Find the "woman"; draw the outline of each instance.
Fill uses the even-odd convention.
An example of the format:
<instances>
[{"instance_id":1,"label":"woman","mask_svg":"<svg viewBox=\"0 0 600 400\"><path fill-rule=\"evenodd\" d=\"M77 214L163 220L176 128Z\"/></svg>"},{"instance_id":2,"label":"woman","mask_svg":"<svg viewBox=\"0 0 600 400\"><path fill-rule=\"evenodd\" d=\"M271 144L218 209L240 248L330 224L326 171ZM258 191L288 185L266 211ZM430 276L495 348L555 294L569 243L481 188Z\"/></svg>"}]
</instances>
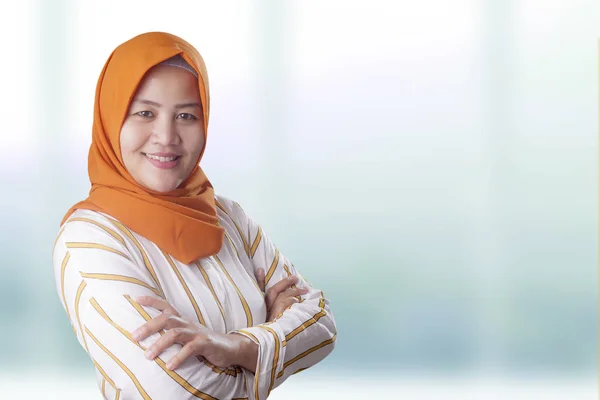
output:
<instances>
[{"instance_id":1,"label":"woman","mask_svg":"<svg viewBox=\"0 0 600 400\"><path fill-rule=\"evenodd\" d=\"M332 351L336 337L335 322L322 292L311 287L237 203L216 194L199 165L205 148L209 110L209 92L205 64L193 46L171 34L154 32L140 35L117 47L107 61L97 83L92 140L88 166L92 187L88 198L72 207L66 215L54 246L53 261L58 293L79 341L96 366L99 385L105 398L184 399L228 399L237 398L262 399L292 374L316 364Z\"/></svg>"}]
</instances>

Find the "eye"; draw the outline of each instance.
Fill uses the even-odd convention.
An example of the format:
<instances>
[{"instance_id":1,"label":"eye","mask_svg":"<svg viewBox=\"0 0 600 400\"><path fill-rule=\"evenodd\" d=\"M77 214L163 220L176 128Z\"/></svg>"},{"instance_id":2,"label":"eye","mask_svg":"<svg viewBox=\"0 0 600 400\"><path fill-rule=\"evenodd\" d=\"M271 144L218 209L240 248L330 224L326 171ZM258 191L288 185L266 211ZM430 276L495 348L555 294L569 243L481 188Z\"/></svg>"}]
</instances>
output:
<instances>
[{"instance_id":1,"label":"eye","mask_svg":"<svg viewBox=\"0 0 600 400\"><path fill-rule=\"evenodd\" d=\"M197 120L197 117L192 114L188 113L179 113L176 118L178 119L191 120L189 121L196 120Z\"/></svg>"},{"instance_id":2,"label":"eye","mask_svg":"<svg viewBox=\"0 0 600 400\"><path fill-rule=\"evenodd\" d=\"M145 118L149 118L154 116L154 114L150 111L144 110L146 111L140 111L134 114Z\"/></svg>"}]
</instances>

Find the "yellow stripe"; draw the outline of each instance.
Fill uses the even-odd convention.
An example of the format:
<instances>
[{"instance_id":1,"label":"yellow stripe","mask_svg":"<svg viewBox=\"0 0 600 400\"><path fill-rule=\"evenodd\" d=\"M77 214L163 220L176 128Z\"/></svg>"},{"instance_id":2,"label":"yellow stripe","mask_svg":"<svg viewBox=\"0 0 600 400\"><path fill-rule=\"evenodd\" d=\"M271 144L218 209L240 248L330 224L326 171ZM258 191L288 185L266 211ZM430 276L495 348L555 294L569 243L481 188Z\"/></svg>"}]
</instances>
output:
<instances>
[{"instance_id":1,"label":"yellow stripe","mask_svg":"<svg viewBox=\"0 0 600 400\"><path fill-rule=\"evenodd\" d=\"M67 301L66 303L65 286L64 281L65 277L65 273L66 267L70 258L70 253L67 251L63 259L61 266L61 291L63 300L68 317L72 327L76 335L77 335L77 333L70 316L69 307Z\"/></svg>"},{"instance_id":2,"label":"yellow stripe","mask_svg":"<svg viewBox=\"0 0 600 400\"><path fill-rule=\"evenodd\" d=\"M106 379L103 378L102 381L102 385L101 390L103 397L105 397L106 399L105 388Z\"/></svg>"},{"instance_id":3,"label":"yellow stripe","mask_svg":"<svg viewBox=\"0 0 600 400\"><path fill-rule=\"evenodd\" d=\"M215 199L215 203L217 207L221 209L229 218L233 223L237 230L243 243L246 254L249 254L249 246L247 241L243 234L241 229L234 219L232 217L220 203Z\"/></svg>"},{"instance_id":4,"label":"yellow stripe","mask_svg":"<svg viewBox=\"0 0 600 400\"><path fill-rule=\"evenodd\" d=\"M134 245L137 247L141 254L144 264L146 268L153 278L157 286L160 293L160 297L165 298L164 293L162 289L156 273L145 251L139 242L135 237L131 231L120 222L116 220L112 219L111 220L119 229L122 233L126 235L129 239L133 241Z\"/></svg>"},{"instance_id":5,"label":"yellow stripe","mask_svg":"<svg viewBox=\"0 0 600 400\"><path fill-rule=\"evenodd\" d=\"M288 277L292 275L290 270L288 266L285 264L284 263L283 267L286 272ZM301 302L302 300L300 295L294 297L296 298ZM297 288L296 287L296 285L294 284L290 287L293 289Z\"/></svg>"},{"instance_id":6,"label":"yellow stripe","mask_svg":"<svg viewBox=\"0 0 600 400\"><path fill-rule=\"evenodd\" d=\"M78 322L79 327L84 343L85 349L89 354L89 350L87 344L79 315L79 307L81 295L87 284L83 279L82 281L78 288L76 295L75 302L75 306L76 318Z\"/></svg>"},{"instance_id":7,"label":"yellow stripe","mask_svg":"<svg viewBox=\"0 0 600 400\"><path fill-rule=\"evenodd\" d=\"M316 314L308 320L306 321L287 335L286 336L286 341L288 341L303 331L307 328L316 323L321 318L327 314L326 310L321 310Z\"/></svg>"},{"instance_id":8,"label":"yellow stripe","mask_svg":"<svg viewBox=\"0 0 600 400\"><path fill-rule=\"evenodd\" d=\"M258 357L256 370L255 373L254 389L255 393L255 399L257 400L260 398L259 395L259 387L258 387L260 372L260 357ZM256 336L249 332L239 328L238 332L240 332L253 338L258 345L260 342Z\"/></svg>"},{"instance_id":9,"label":"yellow stripe","mask_svg":"<svg viewBox=\"0 0 600 400\"><path fill-rule=\"evenodd\" d=\"M226 269L217 255L214 256L214 257L218 263L224 273L225 274L236 291L244 309L247 319L247 326L253 326L253 320L251 312L247 302L243 296L243 295Z\"/></svg>"},{"instance_id":10,"label":"yellow stripe","mask_svg":"<svg viewBox=\"0 0 600 400\"><path fill-rule=\"evenodd\" d=\"M273 329L267 326L259 325L261 328L266 330L270 332L274 338L275 342L275 352L273 360L273 363L271 371L271 381L268 392L267 396L269 395L274 385L275 381L275 375L277 367L280 350L280 343L279 339L277 335Z\"/></svg>"},{"instance_id":11,"label":"yellow stripe","mask_svg":"<svg viewBox=\"0 0 600 400\"><path fill-rule=\"evenodd\" d=\"M198 357L198 360L202 362L209 367L215 372L219 374L224 372L228 375L233 376L237 376L237 373L242 371L239 369L233 368L221 369L215 366L206 360L202 357ZM123 295L129 302L138 312L146 321L150 321L152 318L139 304L132 300L129 295ZM158 332L161 336L165 334L164 330L161 330Z\"/></svg>"},{"instance_id":12,"label":"yellow stripe","mask_svg":"<svg viewBox=\"0 0 600 400\"><path fill-rule=\"evenodd\" d=\"M174 380L187 391L196 397L206 400L217 400L217 399L207 394L202 392L194 387L177 373L166 368L166 363L158 356L154 361ZM93 297L89 301L99 314L110 324L114 327L133 343L137 345L141 350L148 350L142 346L132 338L130 333L125 330L113 321L105 312L96 301ZM126 296L131 303L129 296Z\"/></svg>"},{"instance_id":13,"label":"yellow stripe","mask_svg":"<svg viewBox=\"0 0 600 400\"><path fill-rule=\"evenodd\" d=\"M269 269L265 279L265 284L266 286L274 274L277 264L278 266L279 258L280 254L278 249L276 249L276 251L274 259Z\"/></svg>"},{"instance_id":14,"label":"yellow stripe","mask_svg":"<svg viewBox=\"0 0 600 400\"><path fill-rule=\"evenodd\" d=\"M108 381L109 383L113 388L113 389L117 390L115 383L107 374L101 366L93 359L92 360L96 368L101 374L102 375L104 380Z\"/></svg>"},{"instance_id":15,"label":"yellow stripe","mask_svg":"<svg viewBox=\"0 0 600 400\"><path fill-rule=\"evenodd\" d=\"M121 236L113 230L111 228L107 227L100 223L91 219L87 218L71 218L68 222L74 221L85 222L90 223L102 229L110 235L117 240L124 246L126 246L126 243L122 236Z\"/></svg>"},{"instance_id":16,"label":"yellow stripe","mask_svg":"<svg viewBox=\"0 0 600 400\"><path fill-rule=\"evenodd\" d=\"M240 259L239 254L236 247L231 238L227 232L224 232L225 236L227 239L229 243L231 248L232 248L236 255L238 259Z\"/></svg>"},{"instance_id":17,"label":"yellow stripe","mask_svg":"<svg viewBox=\"0 0 600 400\"><path fill-rule=\"evenodd\" d=\"M243 268L248 274L252 282L261 296L262 297L264 298L265 294L264 293L260 288L256 280L256 276L252 276L246 269L247 268ZM243 262L241 260L239 256L239 254L233 242L227 233L225 231L225 235L228 240L230 246L236 254L237 258L243 266Z\"/></svg>"},{"instance_id":18,"label":"yellow stripe","mask_svg":"<svg viewBox=\"0 0 600 400\"><path fill-rule=\"evenodd\" d=\"M115 396L115 400L119 400L120 399L121 389L117 389Z\"/></svg>"},{"instance_id":19,"label":"yellow stripe","mask_svg":"<svg viewBox=\"0 0 600 400\"><path fill-rule=\"evenodd\" d=\"M151 400L151 398L148 394L143 388L138 380L129 368L123 363L111 352L104 346L101 343L91 332L86 325L85 330L90 337L106 354L116 362L131 379L141 395L145 400Z\"/></svg>"},{"instance_id":20,"label":"yellow stripe","mask_svg":"<svg viewBox=\"0 0 600 400\"><path fill-rule=\"evenodd\" d=\"M335 334L332 338L325 341L309 349L290 360L285 363L283 367L283 370L278 374L278 378L279 378L283 375L285 368L313 352L321 348L334 342L335 342L336 338L337 338L337 334Z\"/></svg>"},{"instance_id":21,"label":"yellow stripe","mask_svg":"<svg viewBox=\"0 0 600 400\"><path fill-rule=\"evenodd\" d=\"M168 254L161 250L162 254L166 258L174 273L176 274L194 309L200 324L206 326L206 323L202 315L198 305L196 301L189 288L185 282L181 274L171 258Z\"/></svg>"},{"instance_id":22,"label":"yellow stripe","mask_svg":"<svg viewBox=\"0 0 600 400\"><path fill-rule=\"evenodd\" d=\"M77 242L66 242L66 248L84 248L104 250L121 256L130 261L129 257L125 254L117 250L107 246L100 244L93 243Z\"/></svg>"},{"instance_id":23,"label":"yellow stripe","mask_svg":"<svg viewBox=\"0 0 600 400\"><path fill-rule=\"evenodd\" d=\"M307 367L305 368L301 368L296 371L293 373L291 374L293 375L303 371L309 368Z\"/></svg>"},{"instance_id":24,"label":"yellow stripe","mask_svg":"<svg viewBox=\"0 0 600 400\"><path fill-rule=\"evenodd\" d=\"M104 280L125 282L134 284L139 285L148 289L158 296L161 297L160 293L157 289L150 286L144 282L135 278L127 276L112 274L92 273L88 273L80 272L80 274L83 278Z\"/></svg>"},{"instance_id":25,"label":"yellow stripe","mask_svg":"<svg viewBox=\"0 0 600 400\"><path fill-rule=\"evenodd\" d=\"M257 234L255 239L250 249L250 257L253 258L258 247L261 241L262 237L262 228L259 226Z\"/></svg>"},{"instance_id":26,"label":"yellow stripe","mask_svg":"<svg viewBox=\"0 0 600 400\"><path fill-rule=\"evenodd\" d=\"M206 272L202 267L199 262L196 262L196 265L203 277L206 282L209 289L219 309L223 319L224 324L226 331L228 331L227 326L224 310L217 296L213 286Z\"/></svg>"}]
</instances>

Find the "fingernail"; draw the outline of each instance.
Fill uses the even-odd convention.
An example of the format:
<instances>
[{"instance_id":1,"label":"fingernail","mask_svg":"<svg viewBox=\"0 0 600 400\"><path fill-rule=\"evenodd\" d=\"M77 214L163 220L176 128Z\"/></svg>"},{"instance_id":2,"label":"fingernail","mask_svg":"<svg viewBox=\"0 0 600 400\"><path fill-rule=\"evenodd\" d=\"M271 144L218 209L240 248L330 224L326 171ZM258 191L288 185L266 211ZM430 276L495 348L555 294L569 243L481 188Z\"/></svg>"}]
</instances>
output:
<instances>
[{"instance_id":1,"label":"fingernail","mask_svg":"<svg viewBox=\"0 0 600 400\"><path fill-rule=\"evenodd\" d=\"M174 369L173 368L174 363L171 361L170 361L166 364L166 368L170 370Z\"/></svg>"},{"instance_id":2,"label":"fingernail","mask_svg":"<svg viewBox=\"0 0 600 400\"><path fill-rule=\"evenodd\" d=\"M154 358L153 356L153 352L151 350L147 350L145 353L145 357L148 359L152 359Z\"/></svg>"},{"instance_id":3,"label":"fingernail","mask_svg":"<svg viewBox=\"0 0 600 400\"><path fill-rule=\"evenodd\" d=\"M309 289L308 291L308 288L302 288L301 291L301 293L305 294L308 293Z\"/></svg>"},{"instance_id":4,"label":"fingernail","mask_svg":"<svg viewBox=\"0 0 600 400\"><path fill-rule=\"evenodd\" d=\"M134 331L132 334L133 339L137 341L138 339L139 341L140 333L139 331L138 331Z\"/></svg>"}]
</instances>

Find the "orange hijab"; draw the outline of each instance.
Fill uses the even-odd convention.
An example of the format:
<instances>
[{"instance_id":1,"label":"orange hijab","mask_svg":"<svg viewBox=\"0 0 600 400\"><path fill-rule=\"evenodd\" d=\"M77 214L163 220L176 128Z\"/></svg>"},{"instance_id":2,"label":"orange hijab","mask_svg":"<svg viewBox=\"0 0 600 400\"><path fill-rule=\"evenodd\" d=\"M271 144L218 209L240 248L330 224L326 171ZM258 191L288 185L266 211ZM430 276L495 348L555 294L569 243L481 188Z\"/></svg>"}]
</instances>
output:
<instances>
[{"instance_id":1,"label":"orange hijab","mask_svg":"<svg viewBox=\"0 0 600 400\"><path fill-rule=\"evenodd\" d=\"M77 209L87 209L105 213L117 219L135 232L154 242L157 246L180 261L187 264L200 258L217 254L223 244L224 230L218 224L213 187L198 164L186 180L176 189L167 193L154 192L139 185L126 170L121 156L120 145L120 131L131 100L134 96L137 88L147 71L157 64L179 54L198 72L199 94L203 106L204 128L206 137L209 112L209 95L207 71L203 60L197 50L181 38L166 33L150 32L133 38L117 47L109 57L99 77L96 90L92 139L88 160L88 171L91 184L91 190L87 199L74 205L65 216L61 224ZM200 155L199 163L204 152L204 148Z\"/></svg>"}]
</instances>

